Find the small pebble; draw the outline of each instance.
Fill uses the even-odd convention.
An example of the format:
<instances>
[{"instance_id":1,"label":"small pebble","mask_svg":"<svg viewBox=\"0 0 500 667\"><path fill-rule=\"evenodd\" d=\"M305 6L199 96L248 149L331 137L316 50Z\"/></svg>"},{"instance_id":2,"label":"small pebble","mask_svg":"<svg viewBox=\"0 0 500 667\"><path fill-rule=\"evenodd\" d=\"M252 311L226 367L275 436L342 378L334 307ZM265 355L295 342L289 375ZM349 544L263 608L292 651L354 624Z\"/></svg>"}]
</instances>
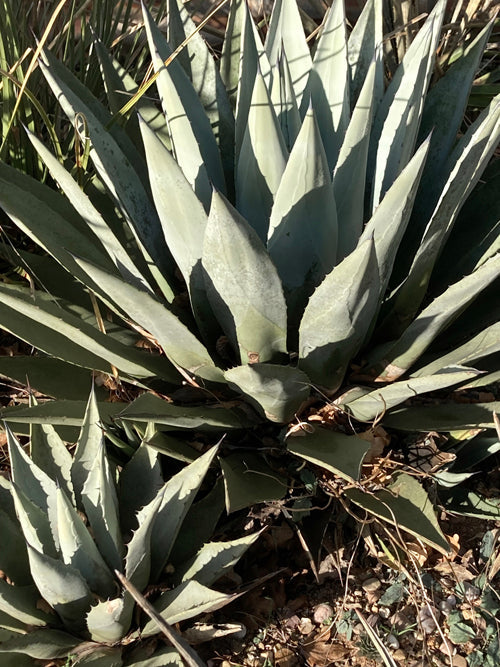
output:
<instances>
[{"instance_id":1,"label":"small pebble","mask_svg":"<svg viewBox=\"0 0 500 667\"><path fill-rule=\"evenodd\" d=\"M400 644L396 636L392 634L389 634L386 639L385 642L388 648L392 650L396 650L399 648Z\"/></svg>"},{"instance_id":2,"label":"small pebble","mask_svg":"<svg viewBox=\"0 0 500 667\"><path fill-rule=\"evenodd\" d=\"M377 590L381 587L381 583L378 579L374 578L370 578L368 579L362 583L362 587L365 591L369 592L373 592Z\"/></svg>"},{"instance_id":3,"label":"small pebble","mask_svg":"<svg viewBox=\"0 0 500 667\"><path fill-rule=\"evenodd\" d=\"M388 619L391 614L391 612L389 608L387 607L382 607L378 612L381 618L386 619Z\"/></svg>"},{"instance_id":4,"label":"small pebble","mask_svg":"<svg viewBox=\"0 0 500 667\"><path fill-rule=\"evenodd\" d=\"M304 635L308 635L309 634L314 630L314 626L310 618L301 618L300 620L300 624L298 627L299 632Z\"/></svg>"},{"instance_id":5,"label":"small pebble","mask_svg":"<svg viewBox=\"0 0 500 667\"><path fill-rule=\"evenodd\" d=\"M455 654L457 650L455 646L447 639L441 643L439 649L443 654L448 655L453 655Z\"/></svg>"},{"instance_id":6,"label":"small pebble","mask_svg":"<svg viewBox=\"0 0 500 667\"><path fill-rule=\"evenodd\" d=\"M453 659L453 667L467 667L467 662L466 658L460 655L455 655Z\"/></svg>"},{"instance_id":7,"label":"small pebble","mask_svg":"<svg viewBox=\"0 0 500 667\"><path fill-rule=\"evenodd\" d=\"M469 582L464 582L465 596L466 600L471 603L479 599L481 595L481 592L479 588L470 584Z\"/></svg>"},{"instance_id":8,"label":"small pebble","mask_svg":"<svg viewBox=\"0 0 500 667\"><path fill-rule=\"evenodd\" d=\"M314 622L319 625L323 624L331 620L334 614L333 608L329 604L323 603L315 607L313 615Z\"/></svg>"},{"instance_id":9,"label":"small pebble","mask_svg":"<svg viewBox=\"0 0 500 667\"><path fill-rule=\"evenodd\" d=\"M453 607L445 600L440 602L439 607L440 611L444 614L443 615L447 617L453 609Z\"/></svg>"},{"instance_id":10,"label":"small pebble","mask_svg":"<svg viewBox=\"0 0 500 667\"><path fill-rule=\"evenodd\" d=\"M395 660L399 662L404 661L406 660L406 656L405 652L401 649L397 649L393 654L394 661Z\"/></svg>"}]
</instances>

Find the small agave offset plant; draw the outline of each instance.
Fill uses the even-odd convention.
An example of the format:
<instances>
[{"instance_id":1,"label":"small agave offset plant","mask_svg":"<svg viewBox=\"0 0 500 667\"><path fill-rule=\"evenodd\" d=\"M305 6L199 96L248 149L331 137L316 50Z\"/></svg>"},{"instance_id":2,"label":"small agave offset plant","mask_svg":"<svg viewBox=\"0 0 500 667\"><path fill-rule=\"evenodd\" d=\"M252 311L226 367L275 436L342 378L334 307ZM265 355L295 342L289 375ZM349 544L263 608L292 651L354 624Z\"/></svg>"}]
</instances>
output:
<instances>
[{"instance_id":1,"label":"small agave offset plant","mask_svg":"<svg viewBox=\"0 0 500 667\"><path fill-rule=\"evenodd\" d=\"M147 639L158 635L159 629L154 620L134 624L135 602L128 590L123 591L114 573L120 571L139 593L149 587L165 591L156 597L154 610L170 625L219 608L239 596L215 591L209 586L231 569L259 534L227 542L206 542L223 508L218 492L210 491L205 498L192 504L216 454L218 447L213 447L164 483L157 452L143 443L119 474L106 455L97 406L93 394L89 402L73 458L52 426L32 426L29 457L7 426L7 434L13 481L0 480L0 521L1 531L0 566L3 573L0 586L0 663L6 667L40 664L36 661L70 657L76 665L90 664L105 667L125 664L149 667L164 665L203 664L186 641L170 629L169 637L175 648ZM204 638L202 627L197 634L198 642ZM127 645L127 657L122 656L123 645Z\"/></svg>"},{"instance_id":2,"label":"small agave offset plant","mask_svg":"<svg viewBox=\"0 0 500 667\"><path fill-rule=\"evenodd\" d=\"M190 442L201 433L207 446L225 436L220 456L228 512L286 495L287 479L274 469L262 440L272 438L274 452L295 456L344 481L343 497L388 523L396 523L444 553L449 549L427 494L416 478L402 472L392 475L385 488L368 489L358 480L369 443L355 435L375 423L403 432L491 429L462 446L474 463L495 451L494 417L499 403L460 405L446 400L408 405L408 399L454 387L481 387L498 380L499 312L492 299L500 267L498 220L484 202L498 202L498 162L490 163L500 137L500 98L496 98L467 128L462 124L470 89L489 37L491 24L457 52L445 74L431 86L446 2L438 1L387 83L381 0L369 0L353 31L347 36L343 1L334 0L310 49L294 0L276 0L264 44L244 0L231 1L222 57L215 61L180 0L169 0L165 36L145 8L142 14L158 98L138 85L96 40L94 53L100 64L107 100L98 100L47 50L38 64L76 133L80 161L58 160L37 135L28 136L60 192L0 162L0 207L45 253L1 247L2 256L29 273L32 285L0 284L0 326L41 351L37 356L0 358L0 373L30 385L55 399L36 406L6 408L0 415L20 433L27 423L73 427L83 424L90 369L136 386L142 393L131 404L98 402L101 416L118 444L120 433L141 433L153 447L183 460L194 458ZM112 474L99 447L87 481L82 474L82 435L72 464L67 457L42 474L41 457L30 463L10 435L13 485L2 485L14 498L9 527L18 515L24 536L10 529L27 548L23 585L35 585L70 630L112 645L128 633L131 609L127 597L119 594L111 570L123 567L123 540L117 522L105 536L92 524L118 514ZM133 561L136 540L157 550L155 531L148 528L167 505L167 491L147 498L125 553L125 574L139 590L156 581L168 558L151 557L156 566ZM459 485L472 473L458 461L440 477L451 510L498 514L498 508ZM82 615L67 609L47 583L47 571L80 582ZM88 548L99 569L77 547L81 540L94 545L79 519L78 508L86 514L98 545ZM340 418L326 423L314 411L328 403ZM29 625L52 622L31 607ZM60 524L73 527L63 551ZM142 444L135 456L155 468ZM100 629L104 614L113 616L109 631ZM210 450L191 466L208 466ZM189 574L199 587L212 583ZM100 584L86 580L89 568Z\"/></svg>"}]
</instances>

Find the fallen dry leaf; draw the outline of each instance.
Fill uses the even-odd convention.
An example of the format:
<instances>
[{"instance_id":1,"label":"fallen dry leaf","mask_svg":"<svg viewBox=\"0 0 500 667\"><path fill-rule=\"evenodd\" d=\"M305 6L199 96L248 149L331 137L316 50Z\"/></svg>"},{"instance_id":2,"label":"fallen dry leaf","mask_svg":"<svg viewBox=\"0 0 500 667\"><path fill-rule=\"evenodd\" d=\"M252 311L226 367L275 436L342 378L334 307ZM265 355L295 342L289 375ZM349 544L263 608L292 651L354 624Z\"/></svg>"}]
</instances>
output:
<instances>
[{"instance_id":1,"label":"fallen dry leaf","mask_svg":"<svg viewBox=\"0 0 500 667\"><path fill-rule=\"evenodd\" d=\"M345 646L339 643L322 641L318 640L302 647L302 653L305 660L309 667L327 667L343 659L348 655L349 651Z\"/></svg>"}]
</instances>

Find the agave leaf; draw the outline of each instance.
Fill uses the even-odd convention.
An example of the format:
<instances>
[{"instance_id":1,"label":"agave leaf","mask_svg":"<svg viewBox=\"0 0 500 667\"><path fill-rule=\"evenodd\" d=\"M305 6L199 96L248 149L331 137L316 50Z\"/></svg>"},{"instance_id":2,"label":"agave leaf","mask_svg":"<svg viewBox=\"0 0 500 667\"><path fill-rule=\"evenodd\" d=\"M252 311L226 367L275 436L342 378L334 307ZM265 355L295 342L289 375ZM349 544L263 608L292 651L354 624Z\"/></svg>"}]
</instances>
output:
<instances>
[{"instance_id":1,"label":"agave leaf","mask_svg":"<svg viewBox=\"0 0 500 667\"><path fill-rule=\"evenodd\" d=\"M431 375L439 371L447 366L458 365L466 366L475 361L489 355L500 351L500 323L495 323L484 330L467 342L443 356L436 359L413 373L413 377L421 377L425 375Z\"/></svg>"},{"instance_id":2,"label":"agave leaf","mask_svg":"<svg viewBox=\"0 0 500 667\"><path fill-rule=\"evenodd\" d=\"M446 388L460 383L477 376L480 372L473 369L453 366L443 369L438 373L400 381L375 390L364 396L342 404L356 420L369 422L402 403L408 399L421 394Z\"/></svg>"},{"instance_id":3,"label":"agave leaf","mask_svg":"<svg viewBox=\"0 0 500 667\"><path fill-rule=\"evenodd\" d=\"M236 108L236 103L240 73L240 57L243 27L246 11L246 3L242 0L230 0L229 11L221 56L219 62L219 69L221 78L233 107Z\"/></svg>"},{"instance_id":4,"label":"agave leaf","mask_svg":"<svg viewBox=\"0 0 500 667\"><path fill-rule=\"evenodd\" d=\"M90 156L102 180L113 196L142 246L146 251L146 260L150 256L163 276L169 275L173 268L170 256L163 240L158 219L141 178L144 171L142 158L127 138L123 130L115 124L109 132L105 126L111 119L108 113L62 64L48 52L44 52L44 61L40 61L41 70L72 124L82 133L87 132L92 145ZM167 289L167 297L173 298L173 293ZM85 120L85 128L81 122L83 116Z\"/></svg>"},{"instance_id":5,"label":"agave leaf","mask_svg":"<svg viewBox=\"0 0 500 667\"><path fill-rule=\"evenodd\" d=\"M238 157L236 173L236 201L237 209L256 231L263 242L267 239L269 217L273 203L273 199L279 187L286 165L288 154L282 132L263 75L257 70L253 91L246 121L246 127Z\"/></svg>"},{"instance_id":6,"label":"agave leaf","mask_svg":"<svg viewBox=\"0 0 500 667\"><path fill-rule=\"evenodd\" d=\"M440 490L440 498L448 511L454 514L466 516L470 516L482 519L498 521L500 514L500 501L496 498L487 498L469 489L461 487L455 487L450 489Z\"/></svg>"},{"instance_id":7,"label":"agave leaf","mask_svg":"<svg viewBox=\"0 0 500 667\"><path fill-rule=\"evenodd\" d=\"M167 434L164 432L156 430L152 436L147 438L147 445L161 453L176 460L186 463L190 463L199 457L199 453L185 441Z\"/></svg>"},{"instance_id":8,"label":"agave leaf","mask_svg":"<svg viewBox=\"0 0 500 667\"><path fill-rule=\"evenodd\" d=\"M218 193L214 192L204 243L202 262L207 275L207 292L214 311L229 339L240 354L242 364L250 362L267 362L280 353L286 351L286 305L277 271L256 233L233 207Z\"/></svg>"},{"instance_id":9,"label":"agave leaf","mask_svg":"<svg viewBox=\"0 0 500 667\"><path fill-rule=\"evenodd\" d=\"M370 446L368 442L355 436L351 436L321 428L316 427L311 431L299 431L287 438L287 450L306 460L322 467L351 482L359 479L362 462Z\"/></svg>"},{"instance_id":10,"label":"agave leaf","mask_svg":"<svg viewBox=\"0 0 500 667\"><path fill-rule=\"evenodd\" d=\"M169 0L167 17L168 23L167 41L174 50L187 39L187 43L180 56L185 54L185 58L179 60L189 77L208 118L220 149L222 162L226 178L233 178L232 173L234 169L234 117L228 95L225 88L216 62L205 40L198 30L181 0ZM169 29L173 23L181 29L174 32Z\"/></svg>"},{"instance_id":11,"label":"agave leaf","mask_svg":"<svg viewBox=\"0 0 500 667\"><path fill-rule=\"evenodd\" d=\"M71 477L76 498L77 504L81 509L83 507L81 496L84 485L94 462L98 455L103 443L103 432L100 423L100 416L94 386L92 387L86 407L77 444L72 461L71 472Z\"/></svg>"},{"instance_id":12,"label":"agave leaf","mask_svg":"<svg viewBox=\"0 0 500 667\"><path fill-rule=\"evenodd\" d=\"M69 498L74 499L73 484L72 486L71 475L72 457L62 440L53 426L49 424L39 424L33 423L31 426L30 449L30 453L32 461L63 489ZM36 405L36 401L32 404Z\"/></svg>"},{"instance_id":13,"label":"agave leaf","mask_svg":"<svg viewBox=\"0 0 500 667\"><path fill-rule=\"evenodd\" d=\"M56 398L83 399L88 393L88 387L91 380L91 372L73 365L64 362L58 359L39 356L17 355L12 357L4 356L0 357L0 376L22 384L28 381L30 387L45 395ZM106 391L97 387L100 398L104 399Z\"/></svg>"},{"instance_id":14,"label":"agave leaf","mask_svg":"<svg viewBox=\"0 0 500 667\"><path fill-rule=\"evenodd\" d=\"M0 641L4 641L14 636L18 636L26 632L26 626L18 620L0 610ZM9 664L13 667L17 667L17 662ZM33 664L31 660L28 667L32 667Z\"/></svg>"},{"instance_id":15,"label":"agave leaf","mask_svg":"<svg viewBox=\"0 0 500 667\"><path fill-rule=\"evenodd\" d=\"M92 606L87 615L86 621L88 630L93 641L101 643L114 644L118 642L124 637L128 630L133 609L133 602L127 595L127 601L122 597L104 600Z\"/></svg>"},{"instance_id":16,"label":"agave leaf","mask_svg":"<svg viewBox=\"0 0 500 667\"><path fill-rule=\"evenodd\" d=\"M82 503L96 542L100 552L109 567L113 570L117 569L121 571L123 547L119 523L118 504L114 479L105 452L104 444L101 442L92 466L85 481L82 492Z\"/></svg>"},{"instance_id":17,"label":"agave leaf","mask_svg":"<svg viewBox=\"0 0 500 667\"><path fill-rule=\"evenodd\" d=\"M20 659L23 656L29 656L38 660L54 660L60 658L66 658L77 645L81 643L81 640L63 631L52 629L41 629L29 632L21 636L10 639L1 643L0 648L0 653L16 653Z\"/></svg>"},{"instance_id":18,"label":"agave leaf","mask_svg":"<svg viewBox=\"0 0 500 667\"><path fill-rule=\"evenodd\" d=\"M330 173L314 112L311 108L307 113L291 153L274 200L268 231L268 251L278 271L287 297L289 322L298 322L310 293L334 267L337 255L337 242L338 228L336 210Z\"/></svg>"},{"instance_id":19,"label":"agave leaf","mask_svg":"<svg viewBox=\"0 0 500 667\"><path fill-rule=\"evenodd\" d=\"M226 542L209 542L202 547L194 558L186 563L176 574L176 581L183 583L189 581L193 580L206 586L210 586L232 568L239 560L247 550L251 546L256 542L262 531L234 540Z\"/></svg>"},{"instance_id":20,"label":"agave leaf","mask_svg":"<svg viewBox=\"0 0 500 667\"><path fill-rule=\"evenodd\" d=\"M32 294L29 290L1 284L0 289L2 300L0 304L0 320L2 327L46 353L86 368L109 372L111 364L127 375L138 378L150 377L156 375L175 382L176 373L164 360L159 364L159 358L143 353L135 348L127 346L114 338L101 332L97 328L59 306L51 296L39 291Z\"/></svg>"},{"instance_id":21,"label":"agave leaf","mask_svg":"<svg viewBox=\"0 0 500 667\"><path fill-rule=\"evenodd\" d=\"M485 387L493 384L500 381L500 370L495 372L485 374L477 379L462 386L462 389L468 389L472 388Z\"/></svg>"},{"instance_id":22,"label":"agave leaf","mask_svg":"<svg viewBox=\"0 0 500 667\"><path fill-rule=\"evenodd\" d=\"M220 476L207 494L200 500L192 504L182 524L182 529L179 533L169 556L169 560L175 568L180 567L198 552L201 547L210 539L225 508L224 488L222 479Z\"/></svg>"},{"instance_id":23,"label":"agave leaf","mask_svg":"<svg viewBox=\"0 0 500 667\"><path fill-rule=\"evenodd\" d=\"M439 0L419 31L405 55L402 63L395 73L376 114L371 140L370 170L373 174L372 200L373 213L386 192L409 161L413 153L421 118L427 88L433 71L434 57L440 35L441 25L446 5L446 0Z\"/></svg>"},{"instance_id":24,"label":"agave leaf","mask_svg":"<svg viewBox=\"0 0 500 667\"><path fill-rule=\"evenodd\" d=\"M301 125L301 120L293 87L291 75L286 55L283 52L279 57L277 62L272 72L272 78L271 97L278 120L287 149L290 151L299 133Z\"/></svg>"},{"instance_id":25,"label":"agave leaf","mask_svg":"<svg viewBox=\"0 0 500 667\"><path fill-rule=\"evenodd\" d=\"M177 406L151 394L146 393L140 396L120 412L120 419L144 422L150 422L171 426L173 430L185 429L203 430L214 430L243 428L249 425L249 421L229 409L211 406L207 407Z\"/></svg>"},{"instance_id":26,"label":"agave leaf","mask_svg":"<svg viewBox=\"0 0 500 667\"><path fill-rule=\"evenodd\" d=\"M49 401L33 407L26 407L22 405L5 408L0 411L0 418L4 419L10 423L21 423L30 424L34 422L39 423L46 423L58 425L81 426L85 411L86 401L61 401ZM117 403L103 403L98 404L101 416L103 422L108 422L123 409L123 404Z\"/></svg>"},{"instance_id":27,"label":"agave leaf","mask_svg":"<svg viewBox=\"0 0 500 667\"><path fill-rule=\"evenodd\" d=\"M167 563L172 547L203 480L217 452L217 447L213 447L195 461L184 468L167 482L164 487L161 503L155 517L153 531L151 539L151 581L157 581Z\"/></svg>"},{"instance_id":28,"label":"agave leaf","mask_svg":"<svg viewBox=\"0 0 500 667\"><path fill-rule=\"evenodd\" d=\"M42 596L58 614L68 630L79 632L84 628L84 620L92 602L92 595L85 581L78 571L56 559L42 553L28 544L27 546L33 578Z\"/></svg>"},{"instance_id":29,"label":"agave leaf","mask_svg":"<svg viewBox=\"0 0 500 667\"><path fill-rule=\"evenodd\" d=\"M225 488L226 508L228 513L240 510L261 502L281 499L287 492L287 481L281 475L271 470L258 455L245 452L244 456L240 453L231 455L220 460L224 481Z\"/></svg>"},{"instance_id":30,"label":"agave leaf","mask_svg":"<svg viewBox=\"0 0 500 667\"><path fill-rule=\"evenodd\" d=\"M437 405L404 407L394 411L384 417L384 424L392 428L407 431L451 431L461 429L484 428L494 428L493 412L500 413L500 402L468 404L444 403Z\"/></svg>"},{"instance_id":31,"label":"agave leaf","mask_svg":"<svg viewBox=\"0 0 500 667\"><path fill-rule=\"evenodd\" d=\"M344 493L350 500L370 513L405 530L446 555L450 552L450 547L438 524L433 507L426 492L418 481L411 476L397 471L393 476L393 481L383 490L367 493L359 489L349 489Z\"/></svg>"},{"instance_id":32,"label":"agave leaf","mask_svg":"<svg viewBox=\"0 0 500 667\"><path fill-rule=\"evenodd\" d=\"M434 266L449 235L461 207L480 177L497 146L500 138L500 94L465 135L450 158L450 162L453 166L425 232L411 266L407 277L394 296L391 311L387 316L385 326L393 330L399 325L399 330L409 323L418 309L424 298Z\"/></svg>"},{"instance_id":33,"label":"agave leaf","mask_svg":"<svg viewBox=\"0 0 500 667\"><path fill-rule=\"evenodd\" d=\"M63 561L80 572L91 590L102 597L111 597L116 591L116 584L93 539L76 510L66 496L63 490L58 487L57 496L58 535L61 555Z\"/></svg>"},{"instance_id":34,"label":"agave leaf","mask_svg":"<svg viewBox=\"0 0 500 667\"><path fill-rule=\"evenodd\" d=\"M168 309L166 304L162 303L155 297L144 291L140 290L109 273L79 258L78 262L88 274L94 277L106 291L116 304L144 329L155 337L169 359L176 365L185 369L189 372L209 380L222 381L222 373L217 368L205 348L184 324Z\"/></svg>"},{"instance_id":35,"label":"agave leaf","mask_svg":"<svg viewBox=\"0 0 500 667\"><path fill-rule=\"evenodd\" d=\"M92 233L101 243L99 250L105 249L108 256L106 263L98 262L103 266L111 268L109 259L125 279L133 283L151 291L151 289L109 226L76 181L59 161L44 145L36 136L28 132L28 137L43 161L71 204L85 222ZM51 218L51 225L46 225L56 236L54 249L48 249L57 260L56 254L61 248L70 253L77 253L95 262L95 249L91 254L79 245L79 238L71 239L71 244L66 244L68 221L65 217L63 232L66 236L62 239L59 232L53 230L53 218ZM67 269L73 271L74 260L71 256L71 266ZM88 244L94 249L96 245L95 241ZM38 216L38 225L42 222Z\"/></svg>"},{"instance_id":36,"label":"agave leaf","mask_svg":"<svg viewBox=\"0 0 500 667\"><path fill-rule=\"evenodd\" d=\"M166 647L155 651L154 655L150 657L150 649L144 651L144 658L141 657L141 653L134 651L133 658L126 663L127 667L184 667L185 663L175 649Z\"/></svg>"},{"instance_id":37,"label":"agave leaf","mask_svg":"<svg viewBox=\"0 0 500 667\"><path fill-rule=\"evenodd\" d=\"M253 20L246 1L242 10L242 35L240 39L240 53L239 58L237 102L235 128L235 163L237 164L242 144L246 131L249 111L256 81L257 72L261 73L269 90L271 86L271 67L265 50L263 46L256 26Z\"/></svg>"},{"instance_id":38,"label":"agave leaf","mask_svg":"<svg viewBox=\"0 0 500 667\"><path fill-rule=\"evenodd\" d=\"M120 474L119 489L120 520L123 529L127 532L136 527L135 519L137 512L154 498L163 484L163 480L158 451L149 446L150 435L147 428L145 439L125 466Z\"/></svg>"},{"instance_id":39,"label":"agave leaf","mask_svg":"<svg viewBox=\"0 0 500 667\"><path fill-rule=\"evenodd\" d=\"M12 478L13 482L23 493L44 515L48 516L55 540L57 535L56 522L56 485L53 480L30 459L22 448L19 442L10 429L8 425L5 426L9 451Z\"/></svg>"},{"instance_id":40,"label":"agave leaf","mask_svg":"<svg viewBox=\"0 0 500 667\"><path fill-rule=\"evenodd\" d=\"M248 364L244 366L234 367L225 372L225 377L231 387L243 393L248 401L256 407L258 411L271 421L282 423L290 421L310 394L309 380L306 374L295 368L268 364Z\"/></svg>"},{"instance_id":41,"label":"agave leaf","mask_svg":"<svg viewBox=\"0 0 500 667\"><path fill-rule=\"evenodd\" d=\"M26 542L40 551L54 557L58 556L58 544L57 525L56 523L52 526L46 512L43 511L38 505L31 501L28 497L17 485L13 484L11 493L15 504L17 516ZM23 545L20 553L24 553L25 545Z\"/></svg>"},{"instance_id":42,"label":"agave leaf","mask_svg":"<svg viewBox=\"0 0 500 667\"><path fill-rule=\"evenodd\" d=\"M219 150L209 121L197 94L179 62L173 60L167 68L163 63L172 55L172 50L153 21L151 16L143 4L143 15L149 47L155 71L159 73L156 83L163 109L166 116L174 152L177 161L200 201L208 208L211 196L212 182L220 191L225 191L225 182Z\"/></svg>"},{"instance_id":43,"label":"agave leaf","mask_svg":"<svg viewBox=\"0 0 500 667\"><path fill-rule=\"evenodd\" d=\"M492 435L483 432L473 437L458 445L457 458L447 470L451 472L467 471L471 470L480 463L492 455L500 451L500 440L498 434Z\"/></svg>"},{"instance_id":44,"label":"agave leaf","mask_svg":"<svg viewBox=\"0 0 500 667\"><path fill-rule=\"evenodd\" d=\"M154 605L158 613L171 625L193 617L202 613L207 613L218 609L237 598L240 594L224 594L210 589L194 581L188 581L169 591L163 593ZM151 620L146 625L141 632L143 638L158 633L158 627L155 621Z\"/></svg>"},{"instance_id":45,"label":"agave leaf","mask_svg":"<svg viewBox=\"0 0 500 667\"><path fill-rule=\"evenodd\" d=\"M329 168L331 174L336 164L350 117L349 86L349 75L347 57L347 48L345 26L345 12L343 0L335 0L332 4L325 19L316 48L314 59L303 98L301 111L303 116L310 97L315 112L321 137L323 142Z\"/></svg>"},{"instance_id":46,"label":"agave leaf","mask_svg":"<svg viewBox=\"0 0 500 667\"><path fill-rule=\"evenodd\" d=\"M1 207L22 231L56 259L67 271L81 280L85 280L82 270L77 266L70 253L77 251L97 263L113 270L113 265L97 237L85 224L84 220L64 197L47 186L35 180L0 161L0 193ZM99 287L94 285L98 292Z\"/></svg>"},{"instance_id":47,"label":"agave leaf","mask_svg":"<svg viewBox=\"0 0 500 667\"><path fill-rule=\"evenodd\" d=\"M325 279L312 295L306 308L299 328L299 367L306 372L312 382L326 388L333 393L338 389L344 377L349 361L358 351L372 322L377 309L380 290L379 270L373 240L368 239L362 243L327 275ZM334 300L332 294L336 295Z\"/></svg>"},{"instance_id":48,"label":"agave leaf","mask_svg":"<svg viewBox=\"0 0 500 667\"><path fill-rule=\"evenodd\" d=\"M350 81L350 97L352 108L356 104L358 97L366 79L374 54L381 48L383 37L383 9L382 0L368 0L364 5L363 9L354 26L348 40L348 51L347 56L349 65ZM375 109L382 97L384 89L382 59L377 57L377 64L375 76L374 93Z\"/></svg>"},{"instance_id":49,"label":"agave leaf","mask_svg":"<svg viewBox=\"0 0 500 667\"><path fill-rule=\"evenodd\" d=\"M22 586L30 584L32 580L30 572L29 565L24 536L19 527L19 520L15 520L4 511L0 509L0 534L5 545L9 545L8 549L5 547L0 550L0 568L16 586Z\"/></svg>"},{"instance_id":50,"label":"agave leaf","mask_svg":"<svg viewBox=\"0 0 500 667\"><path fill-rule=\"evenodd\" d=\"M131 582L133 586L139 590L144 590L151 580L152 562L152 532L154 528L156 519L165 494L165 487L162 487L150 503L141 509L138 514L136 522L138 526L127 545L127 551L125 561L125 572L127 579Z\"/></svg>"},{"instance_id":51,"label":"agave leaf","mask_svg":"<svg viewBox=\"0 0 500 667\"><path fill-rule=\"evenodd\" d=\"M265 49L270 63L275 63L278 59L279 54L283 49L289 65L296 98L299 105L308 79L308 75L312 65L309 47L306 40L298 7L296 2L288 0L275 0L273 7L269 27L266 38Z\"/></svg>"},{"instance_id":52,"label":"agave leaf","mask_svg":"<svg viewBox=\"0 0 500 667\"><path fill-rule=\"evenodd\" d=\"M121 646L114 647L91 644L91 651L86 653L82 656L78 656L78 667L122 667L123 663Z\"/></svg>"},{"instance_id":53,"label":"agave leaf","mask_svg":"<svg viewBox=\"0 0 500 667\"><path fill-rule=\"evenodd\" d=\"M385 368L378 377L389 380L396 379L406 372L426 350L439 333L447 327L461 314L480 292L497 278L500 265L500 254L489 260L475 271L450 287L427 306L410 325L396 342L390 344L384 349L375 348L372 359L378 359L375 365Z\"/></svg>"},{"instance_id":54,"label":"agave leaf","mask_svg":"<svg viewBox=\"0 0 500 667\"><path fill-rule=\"evenodd\" d=\"M338 241L337 260L340 261L355 249L362 232L364 219L364 199L369 141L370 132L375 102L375 85L377 68L379 64L376 57L372 62L367 74L339 153L333 176L333 189L338 220L342 223L338 228Z\"/></svg>"},{"instance_id":55,"label":"agave leaf","mask_svg":"<svg viewBox=\"0 0 500 667\"><path fill-rule=\"evenodd\" d=\"M213 328L213 316L208 305L201 263L202 250L207 216L200 201L194 192L176 161L167 149L144 122L140 123L145 149L151 186L154 200L162 226L166 242L186 282L194 315L201 330L210 339L210 332Z\"/></svg>"},{"instance_id":56,"label":"agave leaf","mask_svg":"<svg viewBox=\"0 0 500 667\"><path fill-rule=\"evenodd\" d=\"M48 624L53 620L50 615L36 607L40 597L38 592L34 586L25 586L11 585L1 579L0 584L0 610L10 615L26 625L37 626L44 626Z\"/></svg>"}]
</instances>

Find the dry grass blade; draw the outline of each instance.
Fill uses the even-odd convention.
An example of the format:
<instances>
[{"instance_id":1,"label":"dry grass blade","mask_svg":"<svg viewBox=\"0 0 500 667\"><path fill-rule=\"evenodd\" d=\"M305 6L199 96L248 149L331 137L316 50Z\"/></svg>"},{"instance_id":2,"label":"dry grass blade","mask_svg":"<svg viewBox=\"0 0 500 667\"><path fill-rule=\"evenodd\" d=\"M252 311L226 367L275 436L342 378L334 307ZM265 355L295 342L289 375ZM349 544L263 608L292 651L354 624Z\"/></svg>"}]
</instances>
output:
<instances>
[{"instance_id":1,"label":"dry grass blade","mask_svg":"<svg viewBox=\"0 0 500 667\"><path fill-rule=\"evenodd\" d=\"M396 663L378 636L362 614L356 609L357 616L358 616L368 636L374 645L376 649L380 655L384 663L388 667L397 667Z\"/></svg>"},{"instance_id":2,"label":"dry grass blade","mask_svg":"<svg viewBox=\"0 0 500 667\"><path fill-rule=\"evenodd\" d=\"M137 603L156 624L179 654L188 667L205 667L205 664L193 650L186 641L181 638L175 631L170 624L165 621L156 611L153 607L131 583L127 580L123 574L115 569L115 574L123 586L132 596Z\"/></svg>"}]
</instances>

